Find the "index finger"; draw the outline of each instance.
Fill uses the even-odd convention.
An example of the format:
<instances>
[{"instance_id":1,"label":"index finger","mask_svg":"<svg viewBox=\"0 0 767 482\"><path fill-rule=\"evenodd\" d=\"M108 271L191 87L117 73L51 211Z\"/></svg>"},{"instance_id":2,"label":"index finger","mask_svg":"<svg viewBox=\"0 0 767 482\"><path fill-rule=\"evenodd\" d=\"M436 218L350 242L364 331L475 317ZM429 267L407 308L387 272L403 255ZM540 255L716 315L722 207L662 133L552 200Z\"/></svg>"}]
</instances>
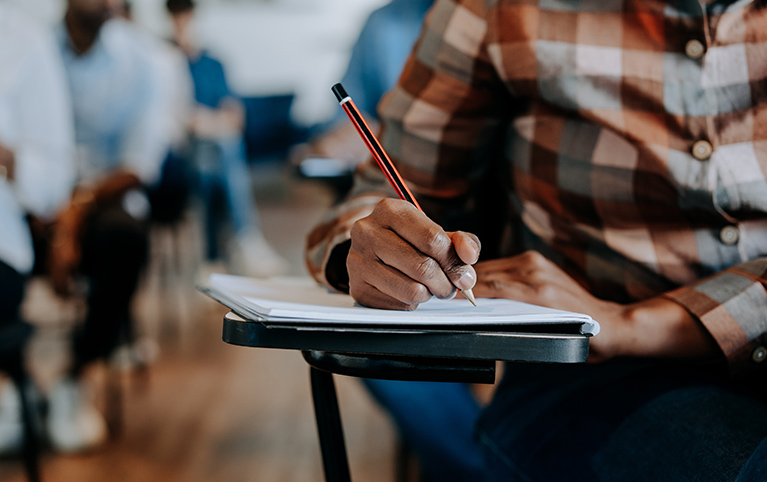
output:
<instances>
[{"instance_id":1,"label":"index finger","mask_svg":"<svg viewBox=\"0 0 767 482\"><path fill-rule=\"evenodd\" d=\"M388 227L396 232L399 236L425 255L433 259L438 263L453 285L460 289L470 289L476 281L476 274L470 264L474 263L479 256L480 243L475 235L463 232L447 233L424 213L408 203Z\"/></svg>"}]
</instances>

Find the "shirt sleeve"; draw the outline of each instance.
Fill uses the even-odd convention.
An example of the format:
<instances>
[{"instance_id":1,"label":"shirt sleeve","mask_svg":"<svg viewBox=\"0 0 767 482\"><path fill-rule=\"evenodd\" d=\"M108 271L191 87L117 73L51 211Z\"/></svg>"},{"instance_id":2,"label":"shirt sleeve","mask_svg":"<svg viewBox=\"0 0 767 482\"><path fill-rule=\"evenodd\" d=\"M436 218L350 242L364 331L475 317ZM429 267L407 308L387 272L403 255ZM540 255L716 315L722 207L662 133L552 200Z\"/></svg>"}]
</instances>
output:
<instances>
[{"instance_id":1,"label":"shirt sleeve","mask_svg":"<svg viewBox=\"0 0 767 482\"><path fill-rule=\"evenodd\" d=\"M13 149L16 163L14 187L19 204L30 213L43 217L52 216L59 207L69 196L75 180L73 161L74 137L71 104L66 84L64 68L52 37L42 30L40 40L28 56L19 79L16 97L19 130L21 135Z\"/></svg>"},{"instance_id":2,"label":"shirt sleeve","mask_svg":"<svg viewBox=\"0 0 767 482\"><path fill-rule=\"evenodd\" d=\"M485 2L476 0L438 0L425 19L424 28L405 66L398 85L384 97L379 108L382 124L381 143L428 215L438 223L447 216L445 206L461 206L453 201L466 195L488 167L491 153L504 124L509 94L499 80L488 55L485 44L487 27L485 16ZM383 197L397 197L374 161L362 164L355 176L355 185L346 201L333 209L307 237L306 261L309 272L320 283L329 284L326 275L327 262L336 246L350 238L350 229L355 221L369 214Z\"/></svg>"},{"instance_id":3,"label":"shirt sleeve","mask_svg":"<svg viewBox=\"0 0 767 482\"><path fill-rule=\"evenodd\" d=\"M767 318L767 258L759 258L739 264L692 284L677 289L664 295L681 305L702 323L715 340L727 359L731 375L735 377L745 376L750 372L767 367Z\"/></svg>"},{"instance_id":4,"label":"shirt sleeve","mask_svg":"<svg viewBox=\"0 0 767 482\"><path fill-rule=\"evenodd\" d=\"M162 164L170 148L171 133L167 121L170 115L168 102L163 97L164 93L162 74L155 69L150 69L151 65L150 59L146 59L146 68L141 71L143 75L136 90L136 104L137 111L129 127L122 136L120 158L124 167L135 173L143 184L150 185L156 182L160 176Z\"/></svg>"}]
</instances>

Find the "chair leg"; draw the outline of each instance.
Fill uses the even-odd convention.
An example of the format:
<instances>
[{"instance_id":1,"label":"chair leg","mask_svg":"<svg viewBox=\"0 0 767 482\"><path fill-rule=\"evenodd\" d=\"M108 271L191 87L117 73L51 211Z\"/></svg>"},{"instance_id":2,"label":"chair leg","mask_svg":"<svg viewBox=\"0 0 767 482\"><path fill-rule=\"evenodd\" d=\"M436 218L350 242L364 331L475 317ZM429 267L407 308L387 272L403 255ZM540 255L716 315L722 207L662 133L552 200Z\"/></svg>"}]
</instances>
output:
<instances>
[{"instance_id":1,"label":"chair leg","mask_svg":"<svg viewBox=\"0 0 767 482\"><path fill-rule=\"evenodd\" d=\"M40 451L37 427L37 418L32 400L30 400L28 391L31 381L23 371L14 375L14 382L16 385L20 396L22 411L22 416L24 431L24 447L23 458L29 481L36 482L40 482L39 455Z\"/></svg>"},{"instance_id":2,"label":"chair leg","mask_svg":"<svg viewBox=\"0 0 767 482\"><path fill-rule=\"evenodd\" d=\"M311 385L318 433L325 474L326 482L351 482L342 426L335 387L332 373L327 372L311 367L310 372Z\"/></svg>"},{"instance_id":3,"label":"chair leg","mask_svg":"<svg viewBox=\"0 0 767 482\"><path fill-rule=\"evenodd\" d=\"M109 430L109 434L111 438L115 439L119 438L122 433L123 427L123 397L122 374L120 370L108 365L106 366L107 375L105 395L106 399L106 412L105 416Z\"/></svg>"}]
</instances>

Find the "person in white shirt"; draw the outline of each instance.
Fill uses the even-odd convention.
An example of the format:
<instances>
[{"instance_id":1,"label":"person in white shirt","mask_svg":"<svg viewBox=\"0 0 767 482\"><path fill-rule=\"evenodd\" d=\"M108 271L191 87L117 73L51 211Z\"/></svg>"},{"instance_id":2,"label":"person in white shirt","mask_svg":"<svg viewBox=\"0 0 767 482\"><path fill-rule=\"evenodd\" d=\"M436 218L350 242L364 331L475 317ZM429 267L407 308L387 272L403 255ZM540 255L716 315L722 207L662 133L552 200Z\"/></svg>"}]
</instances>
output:
<instances>
[{"instance_id":1,"label":"person in white shirt","mask_svg":"<svg viewBox=\"0 0 767 482\"><path fill-rule=\"evenodd\" d=\"M0 1L0 328L19 322L19 309L23 296L26 276L31 272L34 262L33 242L26 217L28 213L43 218L51 218L70 195L74 178L72 159L74 141L71 106L62 63L53 38L46 29L12 7ZM0 454L19 449L23 436L18 392L10 382L0 382Z\"/></svg>"},{"instance_id":2,"label":"person in white shirt","mask_svg":"<svg viewBox=\"0 0 767 482\"><path fill-rule=\"evenodd\" d=\"M170 138L162 80L156 71L153 57L144 47L134 27L124 20L115 18L121 11L121 0L68 0L64 20L57 33L73 103L78 183L69 204L58 217L54 226L48 263L52 282L58 293L65 296L77 290L75 280L81 275L87 280L87 312L83 325L74 337L73 364L68 374L54 385L49 394L48 437L52 446L59 451L76 452L93 448L106 440L106 425L102 416L83 394L82 370L93 361L110 356L132 327L131 303L148 256L149 203L144 190L158 180L162 163L169 148Z\"/></svg>"}]
</instances>

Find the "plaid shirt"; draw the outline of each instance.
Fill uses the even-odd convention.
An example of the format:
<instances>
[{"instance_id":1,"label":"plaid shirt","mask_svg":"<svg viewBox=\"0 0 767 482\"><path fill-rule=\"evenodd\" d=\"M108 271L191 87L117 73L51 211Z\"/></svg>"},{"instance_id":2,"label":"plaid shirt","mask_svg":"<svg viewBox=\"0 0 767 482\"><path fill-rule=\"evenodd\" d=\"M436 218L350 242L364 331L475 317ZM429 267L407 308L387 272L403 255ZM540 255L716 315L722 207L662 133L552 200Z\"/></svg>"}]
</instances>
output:
<instances>
[{"instance_id":1,"label":"plaid shirt","mask_svg":"<svg viewBox=\"0 0 767 482\"><path fill-rule=\"evenodd\" d=\"M547 255L599 297L627 303L663 295L681 304L702 322L727 356L732 374L741 374L763 366L767 353L767 82L767 9L762 1L725 2L612 0L439 0L429 13L421 36L399 82L378 107L384 124L381 142L430 216L447 226L473 205L470 199L490 184L505 187L514 213L504 215L524 249L536 249ZM351 223L370 212L382 196L393 195L374 162L358 171L356 186L347 202L337 207L308 237L307 260L311 274L321 282L331 249L348 238ZM513 253L510 242L500 254Z\"/></svg>"}]
</instances>

